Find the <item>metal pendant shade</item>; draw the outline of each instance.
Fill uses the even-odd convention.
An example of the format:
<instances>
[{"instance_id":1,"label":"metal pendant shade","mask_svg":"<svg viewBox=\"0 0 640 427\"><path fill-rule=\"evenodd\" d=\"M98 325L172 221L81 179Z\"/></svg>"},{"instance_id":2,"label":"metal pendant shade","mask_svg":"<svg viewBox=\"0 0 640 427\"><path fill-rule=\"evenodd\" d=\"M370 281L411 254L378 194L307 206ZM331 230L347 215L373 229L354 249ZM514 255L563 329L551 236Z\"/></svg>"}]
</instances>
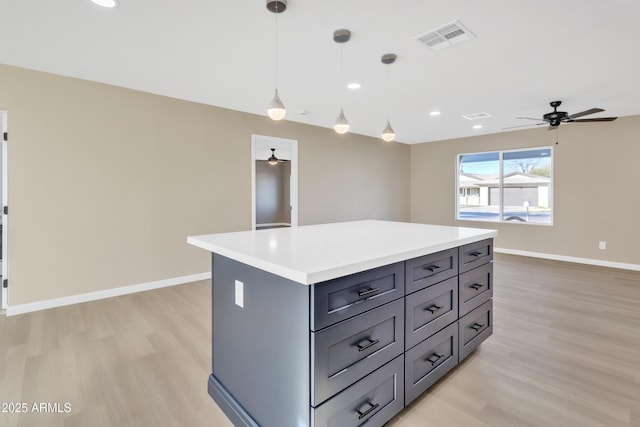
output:
<instances>
[{"instance_id":1,"label":"metal pendant shade","mask_svg":"<svg viewBox=\"0 0 640 427\"><path fill-rule=\"evenodd\" d=\"M286 113L286 109L282 101L279 96L278 89L276 89L274 96L272 100L268 106L267 112L269 116L272 120L277 121L281 120L285 117Z\"/></svg>"},{"instance_id":2,"label":"metal pendant shade","mask_svg":"<svg viewBox=\"0 0 640 427\"><path fill-rule=\"evenodd\" d=\"M389 121L387 119L387 123L386 126L382 132L381 136L384 141L386 142L390 142L394 140L395 136L395 132L391 126Z\"/></svg>"},{"instance_id":3,"label":"metal pendant shade","mask_svg":"<svg viewBox=\"0 0 640 427\"><path fill-rule=\"evenodd\" d=\"M350 126L348 121L347 120L345 115L343 109L341 109L340 113L334 125L334 127L335 131L339 134L344 134L348 132Z\"/></svg>"}]
</instances>

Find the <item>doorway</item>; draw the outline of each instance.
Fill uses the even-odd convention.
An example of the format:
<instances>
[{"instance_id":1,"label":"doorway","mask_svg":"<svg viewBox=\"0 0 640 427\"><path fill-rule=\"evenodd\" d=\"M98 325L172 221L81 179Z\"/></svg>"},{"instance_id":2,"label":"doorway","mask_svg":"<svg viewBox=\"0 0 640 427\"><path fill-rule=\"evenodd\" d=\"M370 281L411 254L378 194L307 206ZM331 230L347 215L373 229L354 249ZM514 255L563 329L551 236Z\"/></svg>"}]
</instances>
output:
<instances>
[{"instance_id":1,"label":"doorway","mask_svg":"<svg viewBox=\"0 0 640 427\"><path fill-rule=\"evenodd\" d=\"M298 225L298 169L297 140L286 139L259 135L252 135L252 154L251 158L252 168L252 230L282 227L294 227ZM267 162L273 154L278 161Z\"/></svg>"},{"instance_id":2,"label":"doorway","mask_svg":"<svg viewBox=\"0 0 640 427\"><path fill-rule=\"evenodd\" d=\"M8 280L7 273L8 268L7 257L7 215L3 207L8 206L7 189L7 141L5 137L7 130L7 111L0 111L0 138L1 142L0 159L0 165L1 169L0 178L0 186L2 206L2 212L0 224L0 258L1 272L0 283L2 283L0 298L0 310L6 310L8 298L8 291L4 284Z\"/></svg>"}]
</instances>

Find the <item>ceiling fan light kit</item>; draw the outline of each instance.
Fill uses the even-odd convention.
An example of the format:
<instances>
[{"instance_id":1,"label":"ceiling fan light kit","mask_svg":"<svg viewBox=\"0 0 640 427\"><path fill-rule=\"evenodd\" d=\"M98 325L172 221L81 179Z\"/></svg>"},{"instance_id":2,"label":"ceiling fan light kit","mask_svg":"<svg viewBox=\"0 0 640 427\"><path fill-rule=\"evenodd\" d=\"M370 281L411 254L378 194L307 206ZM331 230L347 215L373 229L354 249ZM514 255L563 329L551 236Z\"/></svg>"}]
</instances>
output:
<instances>
[{"instance_id":1,"label":"ceiling fan light kit","mask_svg":"<svg viewBox=\"0 0 640 427\"><path fill-rule=\"evenodd\" d=\"M271 153L271 155L267 160L270 165L278 165L276 164L280 161L279 160L275 155L275 148L271 148L272 155Z\"/></svg>"}]
</instances>

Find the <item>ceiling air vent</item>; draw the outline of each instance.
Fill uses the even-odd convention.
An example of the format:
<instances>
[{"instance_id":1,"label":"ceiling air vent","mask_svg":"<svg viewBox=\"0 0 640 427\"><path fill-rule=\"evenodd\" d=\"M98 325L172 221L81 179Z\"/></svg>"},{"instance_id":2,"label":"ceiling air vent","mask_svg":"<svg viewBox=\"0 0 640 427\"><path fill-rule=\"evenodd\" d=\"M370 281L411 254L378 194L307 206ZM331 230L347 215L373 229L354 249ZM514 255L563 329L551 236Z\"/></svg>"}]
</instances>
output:
<instances>
[{"instance_id":1,"label":"ceiling air vent","mask_svg":"<svg viewBox=\"0 0 640 427\"><path fill-rule=\"evenodd\" d=\"M462 117L468 120L475 120L492 117L492 115L488 113L484 112L480 112L476 113L472 113L463 115Z\"/></svg>"},{"instance_id":2,"label":"ceiling air vent","mask_svg":"<svg viewBox=\"0 0 640 427\"><path fill-rule=\"evenodd\" d=\"M475 37L460 21L456 20L436 29L416 37L414 39L426 45L434 50L440 50L454 45Z\"/></svg>"}]
</instances>

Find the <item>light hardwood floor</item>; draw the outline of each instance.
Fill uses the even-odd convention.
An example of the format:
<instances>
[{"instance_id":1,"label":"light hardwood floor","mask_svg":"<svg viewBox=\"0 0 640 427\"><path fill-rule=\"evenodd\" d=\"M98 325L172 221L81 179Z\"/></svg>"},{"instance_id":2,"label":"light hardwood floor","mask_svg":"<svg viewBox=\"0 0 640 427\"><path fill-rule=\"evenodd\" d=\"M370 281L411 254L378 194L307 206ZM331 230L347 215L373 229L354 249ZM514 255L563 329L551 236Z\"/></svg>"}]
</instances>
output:
<instances>
[{"instance_id":1,"label":"light hardwood floor","mask_svg":"<svg viewBox=\"0 0 640 427\"><path fill-rule=\"evenodd\" d=\"M640 426L640 273L504 255L498 255L495 260L494 333L477 351L388 424L393 427L436 426L558 426L566 427L613 426ZM27 403L30 412L34 403L59 403L62 411L66 402L71 404L70 413L0 413L0 426L186 426L232 426L205 391L210 368L210 285L206 281L0 319L0 403Z\"/></svg>"}]
</instances>

